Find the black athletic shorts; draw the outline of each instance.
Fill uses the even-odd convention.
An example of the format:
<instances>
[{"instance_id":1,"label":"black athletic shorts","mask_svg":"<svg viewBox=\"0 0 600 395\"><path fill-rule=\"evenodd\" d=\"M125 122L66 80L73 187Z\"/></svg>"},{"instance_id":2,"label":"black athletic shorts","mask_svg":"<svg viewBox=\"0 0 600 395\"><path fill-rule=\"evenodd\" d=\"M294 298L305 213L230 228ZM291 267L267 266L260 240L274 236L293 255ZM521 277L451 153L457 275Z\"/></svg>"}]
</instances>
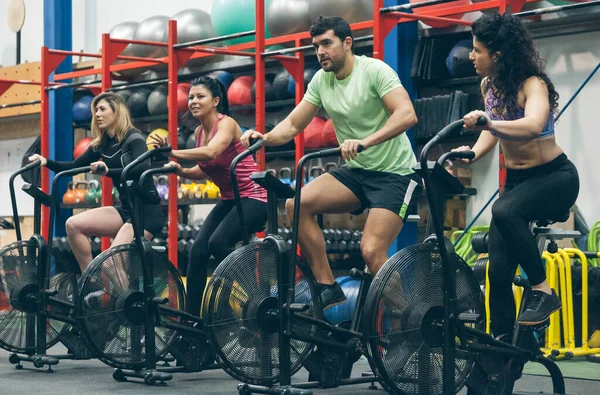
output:
<instances>
[{"instance_id":1,"label":"black athletic shorts","mask_svg":"<svg viewBox=\"0 0 600 395\"><path fill-rule=\"evenodd\" d=\"M360 210L352 213L355 214L360 214L367 208L384 208L396 213L403 219L404 219L411 208L416 205L423 188L421 178L415 173L405 176L393 173L368 170L360 168L351 168L344 166L329 172L329 173L354 193L356 197L360 200L362 206Z\"/></svg>"},{"instance_id":2,"label":"black athletic shorts","mask_svg":"<svg viewBox=\"0 0 600 395\"><path fill-rule=\"evenodd\" d=\"M155 236L161 233L163 228L166 224L165 218L166 219L163 207L160 205L144 205L144 216L143 221L144 229L148 232ZM124 223L131 223L131 213L129 208L124 208L121 206L115 207L121 218Z\"/></svg>"}]
</instances>

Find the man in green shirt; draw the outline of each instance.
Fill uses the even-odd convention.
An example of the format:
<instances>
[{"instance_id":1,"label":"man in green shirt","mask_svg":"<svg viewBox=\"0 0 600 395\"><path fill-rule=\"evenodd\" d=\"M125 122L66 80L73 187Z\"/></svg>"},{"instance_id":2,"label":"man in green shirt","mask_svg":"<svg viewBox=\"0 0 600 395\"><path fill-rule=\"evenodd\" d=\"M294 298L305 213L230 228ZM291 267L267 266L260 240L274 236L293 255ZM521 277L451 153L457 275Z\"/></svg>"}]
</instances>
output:
<instances>
[{"instance_id":1,"label":"man in green shirt","mask_svg":"<svg viewBox=\"0 0 600 395\"><path fill-rule=\"evenodd\" d=\"M409 207L415 203L422 188L420 179L412 169L416 163L409 140L404 132L418 122L413 106L395 71L382 61L354 54L352 32L348 23L340 17L321 17L309 28L314 48L322 69L317 72L309 84L303 100L290 114L269 133L264 135L256 131L247 131L241 138L242 144L248 147L250 138L263 138L265 146L275 146L287 143L306 128L322 106L332 119L346 166L320 176L307 185L302 192L299 228L299 243L318 284L323 309L342 303L346 298L340 286L334 279L326 254L325 241L314 215L325 213L358 212L370 208L361 242L361 252L370 273L374 275L388 259L387 251L400 232ZM294 203L292 198L286 202L287 215L292 219ZM365 149L358 154L359 146Z\"/></svg>"}]
</instances>

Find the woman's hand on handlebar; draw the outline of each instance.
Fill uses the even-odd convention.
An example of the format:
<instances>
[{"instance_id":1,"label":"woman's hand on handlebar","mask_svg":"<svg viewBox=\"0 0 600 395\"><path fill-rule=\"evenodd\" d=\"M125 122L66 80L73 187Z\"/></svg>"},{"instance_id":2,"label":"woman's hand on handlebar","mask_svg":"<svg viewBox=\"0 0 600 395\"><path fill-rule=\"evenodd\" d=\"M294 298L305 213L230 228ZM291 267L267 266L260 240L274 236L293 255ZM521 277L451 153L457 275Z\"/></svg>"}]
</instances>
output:
<instances>
[{"instance_id":1,"label":"woman's hand on handlebar","mask_svg":"<svg viewBox=\"0 0 600 395\"><path fill-rule=\"evenodd\" d=\"M180 176L182 175L182 170L183 170L181 166L178 162L172 161L170 161L170 162L164 165L164 167L173 167L177 168L176 174Z\"/></svg>"},{"instance_id":2,"label":"woman's hand on handlebar","mask_svg":"<svg viewBox=\"0 0 600 395\"><path fill-rule=\"evenodd\" d=\"M472 151L471 147L464 145L451 150L453 152L461 152ZM465 163L471 163L475 162L476 158L473 159L473 160L462 158L455 158L457 159L452 159Z\"/></svg>"},{"instance_id":3,"label":"woman's hand on handlebar","mask_svg":"<svg viewBox=\"0 0 600 395\"><path fill-rule=\"evenodd\" d=\"M154 148L164 147L169 145L169 143L166 137L162 139L159 135L155 134L153 135L151 134L150 136L153 141L152 142ZM168 153L166 153L166 155L170 155L172 151Z\"/></svg>"},{"instance_id":4,"label":"woman's hand on handlebar","mask_svg":"<svg viewBox=\"0 0 600 395\"><path fill-rule=\"evenodd\" d=\"M37 160L38 160L41 162L41 166L46 166L47 162L47 159L42 156L38 154L35 154L28 157L29 162L33 162Z\"/></svg>"},{"instance_id":5,"label":"woman's hand on handlebar","mask_svg":"<svg viewBox=\"0 0 600 395\"><path fill-rule=\"evenodd\" d=\"M491 130L493 129L492 122L486 112L480 110L476 110L468 113L463 117L464 125L464 129L474 131ZM488 122L484 125L477 125L477 122L480 117L484 117Z\"/></svg>"},{"instance_id":6,"label":"woman's hand on handlebar","mask_svg":"<svg viewBox=\"0 0 600 395\"><path fill-rule=\"evenodd\" d=\"M105 163L106 162L98 161L91 164L90 165L91 169L90 172L99 175L105 175L107 174L109 169L108 168Z\"/></svg>"},{"instance_id":7,"label":"woman's hand on handlebar","mask_svg":"<svg viewBox=\"0 0 600 395\"><path fill-rule=\"evenodd\" d=\"M368 148L367 144L362 140L349 139L344 141L340 147L341 153L344 160L351 160L355 159L358 154L359 147L363 147L363 150Z\"/></svg>"},{"instance_id":8,"label":"woman's hand on handlebar","mask_svg":"<svg viewBox=\"0 0 600 395\"><path fill-rule=\"evenodd\" d=\"M261 133L257 131L253 130L250 129L243 133L241 137L240 138L240 142L245 148L249 148L251 144L250 141L254 139L264 139L264 135Z\"/></svg>"}]
</instances>

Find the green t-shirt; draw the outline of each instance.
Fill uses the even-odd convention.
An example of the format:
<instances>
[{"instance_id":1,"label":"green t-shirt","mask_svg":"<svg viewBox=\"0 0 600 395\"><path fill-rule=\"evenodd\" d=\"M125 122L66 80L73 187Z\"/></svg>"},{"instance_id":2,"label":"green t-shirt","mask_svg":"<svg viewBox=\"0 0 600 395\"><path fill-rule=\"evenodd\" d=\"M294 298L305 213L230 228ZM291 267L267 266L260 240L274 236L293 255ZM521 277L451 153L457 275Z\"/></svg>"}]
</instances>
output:
<instances>
[{"instance_id":1,"label":"green t-shirt","mask_svg":"<svg viewBox=\"0 0 600 395\"><path fill-rule=\"evenodd\" d=\"M317 107L324 107L334 124L337 140L341 144L348 139L363 139L381 129L390 117L382 103L382 98L393 89L402 86L398 76L392 68L380 60L363 56L356 56L354 67L350 75L342 80L337 80L333 72L325 72L321 69L314 76L308 86L304 99ZM359 153L355 159L346 161L349 167L407 175L414 173L413 168L416 164L416 159L409 140L405 133L402 134Z\"/></svg>"}]
</instances>

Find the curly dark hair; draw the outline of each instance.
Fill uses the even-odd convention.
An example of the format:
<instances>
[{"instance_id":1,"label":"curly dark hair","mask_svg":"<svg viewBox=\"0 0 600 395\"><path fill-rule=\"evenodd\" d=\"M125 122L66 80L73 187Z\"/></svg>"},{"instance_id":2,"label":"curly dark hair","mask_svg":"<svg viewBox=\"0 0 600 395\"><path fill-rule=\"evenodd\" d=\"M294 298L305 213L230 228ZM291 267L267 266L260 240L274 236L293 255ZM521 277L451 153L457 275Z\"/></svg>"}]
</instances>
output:
<instances>
[{"instance_id":1,"label":"curly dark hair","mask_svg":"<svg viewBox=\"0 0 600 395\"><path fill-rule=\"evenodd\" d=\"M507 114L512 116L517 107L517 95L523 83L532 76L536 76L545 82L548 88L550 109L551 114L557 112L559 94L556 91L552 82L544 70L545 61L540 58L539 53L535 50L532 38L520 18L506 11L502 16L498 13L485 14L472 24L472 34L485 45L491 54L496 54L495 66L496 74L488 77L484 86L484 93L492 87L499 100L499 104L493 108L494 112L501 114Z\"/></svg>"}]
</instances>

